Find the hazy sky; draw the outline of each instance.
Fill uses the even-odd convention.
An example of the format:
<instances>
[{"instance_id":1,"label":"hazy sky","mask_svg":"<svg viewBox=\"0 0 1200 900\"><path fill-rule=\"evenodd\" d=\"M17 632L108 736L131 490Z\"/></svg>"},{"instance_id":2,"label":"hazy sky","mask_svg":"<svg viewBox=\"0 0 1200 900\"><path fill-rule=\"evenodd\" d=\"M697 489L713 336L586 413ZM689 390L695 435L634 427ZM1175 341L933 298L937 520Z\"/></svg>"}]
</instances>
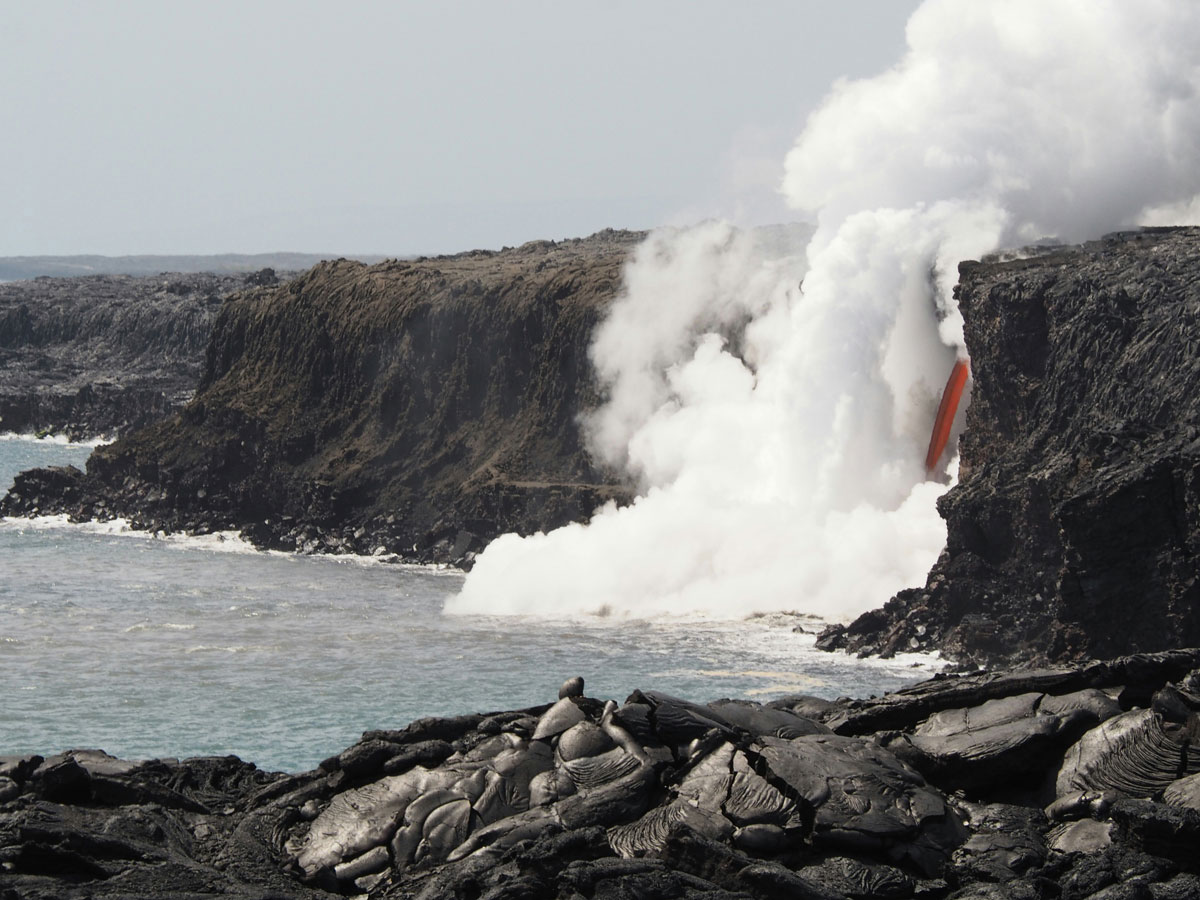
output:
<instances>
[{"instance_id":1,"label":"hazy sky","mask_svg":"<svg viewBox=\"0 0 1200 900\"><path fill-rule=\"evenodd\" d=\"M257 2L0 2L0 255L261 252L277 250L400 254L514 245L530 239L582 236L604 227L638 228L721 215L753 223L789 217L777 192L785 152L835 78L873 75L900 59L905 23L917 0L711 2L704 0L329 3L264 0Z\"/></svg>"}]
</instances>

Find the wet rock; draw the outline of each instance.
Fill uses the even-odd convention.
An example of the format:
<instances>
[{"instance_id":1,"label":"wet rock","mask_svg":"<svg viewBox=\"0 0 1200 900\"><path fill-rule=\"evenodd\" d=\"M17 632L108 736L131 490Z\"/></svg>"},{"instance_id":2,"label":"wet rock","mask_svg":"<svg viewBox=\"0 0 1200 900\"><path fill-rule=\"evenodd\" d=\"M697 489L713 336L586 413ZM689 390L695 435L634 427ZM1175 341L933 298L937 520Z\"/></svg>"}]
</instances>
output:
<instances>
[{"instance_id":1,"label":"wet rock","mask_svg":"<svg viewBox=\"0 0 1200 900\"><path fill-rule=\"evenodd\" d=\"M591 722L583 721L566 730L558 739L557 748L558 757L565 762L598 755L616 748L612 738L599 726Z\"/></svg>"},{"instance_id":2,"label":"wet rock","mask_svg":"<svg viewBox=\"0 0 1200 900\"><path fill-rule=\"evenodd\" d=\"M322 770L331 772L338 771L344 772L348 778L361 778L382 773L387 763L395 757L409 750L406 746L387 741L377 739L361 742L351 747L336 756L322 761L319 766Z\"/></svg>"},{"instance_id":3,"label":"wet rock","mask_svg":"<svg viewBox=\"0 0 1200 900\"><path fill-rule=\"evenodd\" d=\"M742 730L756 737L770 736L788 739L808 734L830 733L830 729L822 723L798 714L791 710L774 708L743 700L724 699L707 704L710 709L719 716L719 720Z\"/></svg>"},{"instance_id":4,"label":"wet rock","mask_svg":"<svg viewBox=\"0 0 1200 900\"><path fill-rule=\"evenodd\" d=\"M733 830L729 823L711 810L705 810L684 802L677 801L663 806L658 806L631 823L615 826L608 830L608 842L614 852L627 859L662 852L669 839L683 829L704 837L718 839L730 836Z\"/></svg>"},{"instance_id":5,"label":"wet rock","mask_svg":"<svg viewBox=\"0 0 1200 900\"><path fill-rule=\"evenodd\" d=\"M419 719L398 730L376 730L368 731L363 734L363 741L381 740L399 744L413 744L426 741L437 741L454 742L477 729L488 716L471 714L451 717L431 717Z\"/></svg>"},{"instance_id":6,"label":"wet rock","mask_svg":"<svg viewBox=\"0 0 1200 900\"><path fill-rule=\"evenodd\" d=\"M586 716L571 696L561 699L556 703L539 719L537 727L533 735L533 739L540 740L554 737L564 732L585 720Z\"/></svg>"},{"instance_id":7,"label":"wet rock","mask_svg":"<svg viewBox=\"0 0 1200 900\"><path fill-rule=\"evenodd\" d=\"M560 688L558 694L560 699L571 697L576 697L583 696L584 688L584 679L578 675L565 681Z\"/></svg>"},{"instance_id":8,"label":"wet rock","mask_svg":"<svg viewBox=\"0 0 1200 900\"><path fill-rule=\"evenodd\" d=\"M786 830L777 825L766 823L755 823L736 828L732 832L732 843L739 849L753 856L772 856L782 852L792 844L792 839Z\"/></svg>"},{"instance_id":9,"label":"wet rock","mask_svg":"<svg viewBox=\"0 0 1200 900\"><path fill-rule=\"evenodd\" d=\"M424 795L433 796L432 792L449 780L448 775L421 769L416 769L404 775L389 776L366 786L339 793L311 825L305 838L295 852L296 863L308 874L312 875L380 846L391 839L411 803Z\"/></svg>"},{"instance_id":10,"label":"wet rock","mask_svg":"<svg viewBox=\"0 0 1200 900\"><path fill-rule=\"evenodd\" d=\"M759 825L779 826L790 833L807 831L811 826L811 811L794 797L786 793L764 776L771 776L770 771L763 774L755 771L746 751L737 751L732 760L732 777L728 786L728 792L721 805L721 811L733 824L747 828Z\"/></svg>"},{"instance_id":11,"label":"wet rock","mask_svg":"<svg viewBox=\"0 0 1200 900\"><path fill-rule=\"evenodd\" d=\"M1143 653L1055 668L987 671L969 675L945 674L877 698L843 700L832 703L820 713L820 719L836 733L850 735L869 734L886 730L913 731L921 721L940 711L978 706L989 700L1033 692L1054 695L1063 695L1091 688L1106 691L1119 690L1122 708L1138 705L1148 705L1153 694L1167 682L1178 680L1200 664L1200 648L1183 648L1153 653Z\"/></svg>"},{"instance_id":12,"label":"wet rock","mask_svg":"<svg viewBox=\"0 0 1200 900\"><path fill-rule=\"evenodd\" d=\"M656 691L635 691L627 700L627 705L644 705L648 707L649 736L661 743L679 751L694 740L707 737L711 732L731 737L733 732L728 722L712 709Z\"/></svg>"},{"instance_id":13,"label":"wet rock","mask_svg":"<svg viewBox=\"0 0 1200 900\"><path fill-rule=\"evenodd\" d=\"M1200 812L1200 774L1194 774L1174 781L1163 790L1163 803L1173 806L1191 809Z\"/></svg>"},{"instance_id":14,"label":"wet rock","mask_svg":"<svg viewBox=\"0 0 1200 900\"><path fill-rule=\"evenodd\" d=\"M1002 804L973 805L966 804L968 816L967 826L972 836L954 852L953 867L960 878L1005 883L1015 879L1043 863L1048 851L1045 836L1049 824L1044 816L1026 807Z\"/></svg>"},{"instance_id":15,"label":"wet rock","mask_svg":"<svg viewBox=\"0 0 1200 900\"><path fill-rule=\"evenodd\" d=\"M1196 867L1195 849L1200 843L1200 813L1188 808L1180 808L1145 800L1122 799L1114 803L1110 814L1113 822L1120 827L1124 839L1150 856L1167 860L1186 869L1194 871Z\"/></svg>"},{"instance_id":16,"label":"wet rock","mask_svg":"<svg viewBox=\"0 0 1200 900\"><path fill-rule=\"evenodd\" d=\"M382 767L383 773L388 775L401 774L417 766L434 767L453 754L453 748L449 743L439 740L419 741L406 745L397 753L387 758Z\"/></svg>"},{"instance_id":17,"label":"wet rock","mask_svg":"<svg viewBox=\"0 0 1200 900\"><path fill-rule=\"evenodd\" d=\"M891 897L900 900L912 897L915 891L914 878L894 866L865 862L849 857L835 856L817 865L807 866L800 870L801 876L838 896L856 898L886 900Z\"/></svg>"},{"instance_id":18,"label":"wet rock","mask_svg":"<svg viewBox=\"0 0 1200 900\"><path fill-rule=\"evenodd\" d=\"M599 787L629 775L644 765L642 761L619 748L615 748L592 757L584 757L563 762L561 767L575 787L584 790Z\"/></svg>"},{"instance_id":19,"label":"wet rock","mask_svg":"<svg viewBox=\"0 0 1200 900\"><path fill-rule=\"evenodd\" d=\"M1193 693L1176 685L1167 685L1154 693L1151 702L1151 708L1169 721L1180 723L1186 722L1187 719L1200 710L1200 697Z\"/></svg>"},{"instance_id":20,"label":"wet rock","mask_svg":"<svg viewBox=\"0 0 1200 900\"><path fill-rule=\"evenodd\" d=\"M1114 791L1076 791L1058 797L1044 810L1051 821L1068 821L1085 818L1103 819L1119 795Z\"/></svg>"},{"instance_id":21,"label":"wet rock","mask_svg":"<svg viewBox=\"0 0 1200 900\"><path fill-rule=\"evenodd\" d=\"M73 759L68 758L57 760L48 760L33 773L32 779L40 795L48 801L70 804L82 804L90 801L92 796L91 779L86 769Z\"/></svg>"},{"instance_id":22,"label":"wet rock","mask_svg":"<svg viewBox=\"0 0 1200 900\"><path fill-rule=\"evenodd\" d=\"M564 827L572 829L590 826L607 826L632 821L643 813L650 804L653 790L657 783L653 768L640 764L628 774L591 788L582 789L576 794L559 801L554 806L555 814Z\"/></svg>"},{"instance_id":23,"label":"wet rock","mask_svg":"<svg viewBox=\"0 0 1200 900\"><path fill-rule=\"evenodd\" d=\"M340 881L354 881L365 875L372 874L380 871L388 866L390 858L387 848L383 846L378 846L356 858L337 865L334 870L334 877Z\"/></svg>"},{"instance_id":24,"label":"wet rock","mask_svg":"<svg viewBox=\"0 0 1200 900\"><path fill-rule=\"evenodd\" d=\"M17 755L0 756L0 777L10 778L18 783L23 783L45 761L42 756L34 755L23 756Z\"/></svg>"}]
</instances>

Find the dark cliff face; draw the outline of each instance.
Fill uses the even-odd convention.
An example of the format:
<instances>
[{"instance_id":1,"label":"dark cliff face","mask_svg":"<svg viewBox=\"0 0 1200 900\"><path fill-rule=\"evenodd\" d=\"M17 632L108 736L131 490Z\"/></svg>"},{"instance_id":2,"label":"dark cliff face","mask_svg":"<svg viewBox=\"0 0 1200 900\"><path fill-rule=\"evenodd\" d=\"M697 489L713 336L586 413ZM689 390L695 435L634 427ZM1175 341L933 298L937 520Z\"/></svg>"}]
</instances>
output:
<instances>
[{"instance_id":1,"label":"dark cliff face","mask_svg":"<svg viewBox=\"0 0 1200 900\"><path fill-rule=\"evenodd\" d=\"M81 438L132 430L167 415L190 397L202 372L205 348L221 297L245 286L245 276L163 274L155 277L91 276L72 278L46 278L0 285L0 431L27 433L44 430Z\"/></svg>"},{"instance_id":2,"label":"dark cliff face","mask_svg":"<svg viewBox=\"0 0 1200 900\"><path fill-rule=\"evenodd\" d=\"M596 401L587 353L593 329L619 290L623 265L641 234L605 232L585 240L532 243L517 249L372 265L343 261L322 264L284 287L246 293L226 301L215 322L199 393L181 413L94 453L71 512L80 515L126 515L145 525L175 529L243 528L259 545L314 550L393 551L412 559L459 560L499 533L545 529L585 517L606 499L625 496L606 474L595 471L580 443L576 416ZM18 480L7 509L25 512L32 501L46 508L35 479Z\"/></svg>"},{"instance_id":3,"label":"dark cliff face","mask_svg":"<svg viewBox=\"0 0 1200 900\"><path fill-rule=\"evenodd\" d=\"M1200 229L1152 229L1009 262L963 263L958 290L975 384L961 449L961 481L938 504L948 526L948 544L923 589L904 591L881 610L865 614L845 631L826 633L825 643L861 652L940 648L963 661L1057 660L1200 644L1200 328Z\"/></svg>"}]
</instances>

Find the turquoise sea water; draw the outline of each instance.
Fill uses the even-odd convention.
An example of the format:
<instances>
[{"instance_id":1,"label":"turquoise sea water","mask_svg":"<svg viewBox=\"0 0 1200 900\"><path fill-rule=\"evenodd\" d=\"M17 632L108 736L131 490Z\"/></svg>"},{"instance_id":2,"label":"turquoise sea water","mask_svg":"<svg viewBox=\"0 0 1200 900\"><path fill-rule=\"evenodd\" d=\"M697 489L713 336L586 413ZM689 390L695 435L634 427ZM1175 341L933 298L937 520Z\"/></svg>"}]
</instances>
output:
<instances>
[{"instance_id":1,"label":"turquoise sea water","mask_svg":"<svg viewBox=\"0 0 1200 900\"><path fill-rule=\"evenodd\" d=\"M929 676L929 661L912 658L889 662L867 661L812 650L813 621L780 614L731 623L696 620L555 622L514 617L448 617L441 605L463 583L459 573L355 559L258 553L232 536L176 539L131 532L120 523L74 526L60 519L0 519L0 754L56 751L91 746L128 759L234 753L265 768L303 771L355 741L366 729L399 727L417 717L515 708L550 702L566 677L584 675L589 696L622 700L633 688L653 688L700 701L735 695L766 699L788 693L866 696ZM34 465L83 464L91 448L0 436L0 492L7 491L15 472Z\"/></svg>"}]
</instances>

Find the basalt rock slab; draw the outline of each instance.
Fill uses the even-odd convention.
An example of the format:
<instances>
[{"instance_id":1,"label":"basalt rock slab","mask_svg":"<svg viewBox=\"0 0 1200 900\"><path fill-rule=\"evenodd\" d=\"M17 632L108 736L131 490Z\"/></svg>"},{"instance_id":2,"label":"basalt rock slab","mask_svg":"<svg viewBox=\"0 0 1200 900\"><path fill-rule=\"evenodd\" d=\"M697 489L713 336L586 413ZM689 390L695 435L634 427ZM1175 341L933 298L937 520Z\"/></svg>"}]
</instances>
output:
<instances>
[{"instance_id":1,"label":"basalt rock slab","mask_svg":"<svg viewBox=\"0 0 1200 900\"><path fill-rule=\"evenodd\" d=\"M824 888L836 896L853 898L857 900L906 900L914 895L916 886L913 877L898 868L884 864L867 862L851 857L832 857L819 864L806 867L800 871L804 878Z\"/></svg>"},{"instance_id":2,"label":"basalt rock slab","mask_svg":"<svg viewBox=\"0 0 1200 900\"><path fill-rule=\"evenodd\" d=\"M763 738L759 752L770 775L782 788L789 789L813 809L813 836L818 845L856 852L879 853L886 859L907 862L927 874L938 873L966 835L958 818L939 791L928 786L923 777L880 746L866 740L831 735L812 735L785 741L775 738Z\"/></svg>"},{"instance_id":3,"label":"basalt rock slab","mask_svg":"<svg viewBox=\"0 0 1200 900\"><path fill-rule=\"evenodd\" d=\"M923 587L902 592L883 607L823 636L822 645L866 654L935 648L962 662L1064 661L1200 645L1200 586L1195 561L1200 551L1200 353L1195 352L1200 305L1200 228L1171 228L1119 233L1081 246L1032 249L1016 258L961 263L956 295L963 317L974 385L960 448L959 481L938 503L948 530L947 545Z\"/></svg>"},{"instance_id":4,"label":"basalt rock slab","mask_svg":"<svg viewBox=\"0 0 1200 900\"><path fill-rule=\"evenodd\" d=\"M297 815L284 843L297 871L310 883L345 889L385 871L379 889L410 884L415 872L449 866L482 874L507 865L522 848L597 828L604 829L606 852L630 860L670 854L682 835L720 845L733 870L784 855L836 846L910 867L927 876L943 867L965 836L944 797L880 746L862 739L810 733L789 738L759 735L753 731L820 730L787 712L738 705L738 717L761 726L753 730L731 723L711 708L656 692L638 690L621 710L579 697L565 697L542 713L527 738L504 732L479 740L465 733L456 742L460 749L434 768L421 768L333 794L314 821ZM545 886L546 874L525 874ZM688 883L699 891L702 880Z\"/></svg>"},{"instance_id":5,"label":"basalt rock slab","mask_svg":"<svg viewBox=\"0 0 1200 900\"><path fill-rule=\"evenodd\" d=\"M1001 883L1012 881L1044 863L1048 853L1047 840L1049 825L1047 818L1038 811L1023 806L1003 804L963 804L971 837L954 851L953 864L956 877L962 880L978 880Z\"/></svg>"},{"instance_id":6,"label":"basalt rock slab","mask_svg":"<svg viewBox=\"0 0 1200 900\"><path fill-rule=\"evenodd\" d=\"M1036 788L1047 770L1055 766L1066 748L1089 729L1122 712L1115 700L1095 688L1062 696L1032 693L985 701L981 706L937 712L910 732L885 741L885 746L930 779L948 789L965 791L968 795L1012 796L1014 790L1026 787Z\"/></svg>"},{"instance_id":7,"label":"basalt rock slab","mask_svg":"<svg viewBox=\"0 0 1200 900\"><path fill-rule=\"evenodd\" d=\"M709 703L708 707L724 722L757 737L770 736L788 739L808 734L830 733L830 729L820 722L785 709L774 709L748 701L727 699Z\"/></svg>"},{"instance_id":8,"label":"basalt rock slab","mask_svg":"<svg viewBox=\"0 0 1200 900\"><path fill-rule=\"evenodd\" d=\"M886 730L912 731L929 716L945 710L978 706L990 700L1034 692L1055 695L1064 695L1087 689L1096 689L1116 693L1125 706L1149 706L1155 693L1168 683L1180 681L1200 665L1200 648L1182 648L1152 653L1145 653L1054 668L986 671L968 675L945 674L876 698L850 699L829 703L813 713L836 733L848 735L869 734Z\"/></svg>"},{"instance_id":9,"label":"basalt rock slab","mask_svg":"<svg viewBox=\"0 0 1200 900\"><path fill-rule=\"evenodd\" d=\"M1163 790L1163 802L1172 806L1191 809L1200 812L1200 774L1192 774L1175 780Z\"/></svg>"}]
</instances>

